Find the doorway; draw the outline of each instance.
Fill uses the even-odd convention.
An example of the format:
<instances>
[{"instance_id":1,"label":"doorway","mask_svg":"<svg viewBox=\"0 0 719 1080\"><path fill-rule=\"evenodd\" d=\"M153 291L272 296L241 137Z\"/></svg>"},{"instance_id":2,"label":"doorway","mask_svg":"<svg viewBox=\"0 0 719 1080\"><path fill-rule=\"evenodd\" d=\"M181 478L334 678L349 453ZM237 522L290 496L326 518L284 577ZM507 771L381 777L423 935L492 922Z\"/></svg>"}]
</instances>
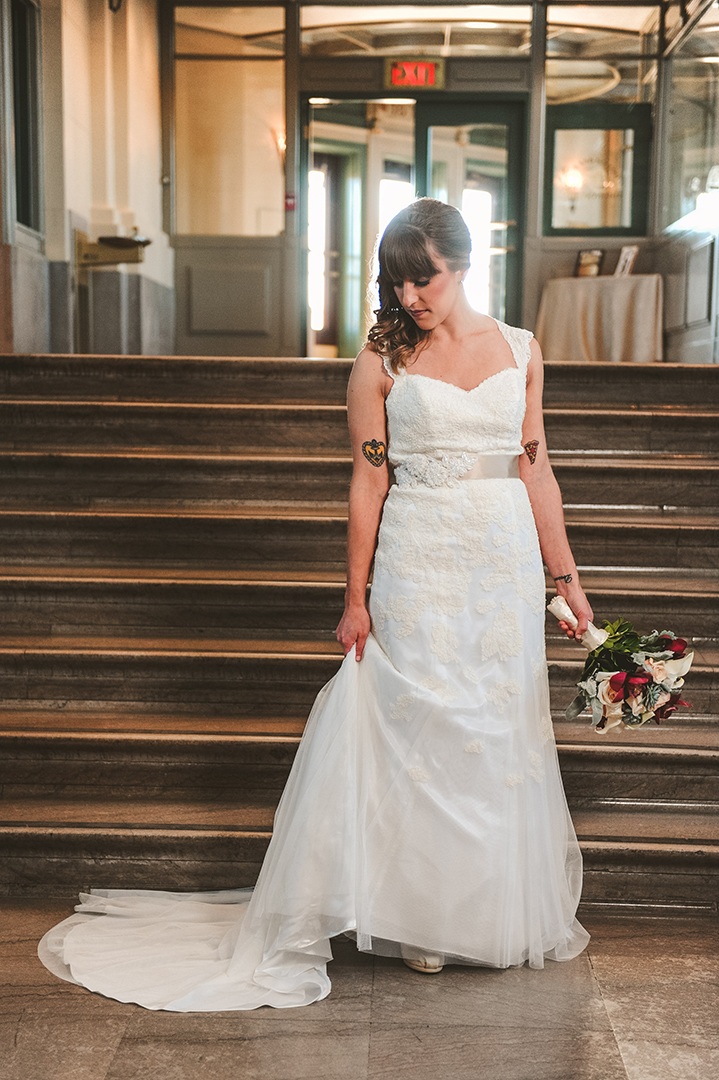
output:
<instances>
[{"instance_id":1,"label":"doorway","mask_svg":"<svg viewBox=\"0 0 719 1080\"><path fill-rule=\"evenodd\" d=\"M391 217L418 196L428 195L456 206L466 219L472 238L472 267L465 286L472 306L501 320L515 323L521 319L521 249L523 236L525 101L370 99L361 100L309 98L307 194L308 355L353 357L361 346L376 310L377 243Z\"/></svg>"},{"instance_id":2,"label":"doorway","mask_svg":"<svg viewBox=\"0 0 719 1080\"><path fill-rule=\"evenodd\" d=\"M443 102L418 102L415 113L415 146L418 195L427 195L453 205L463 214L472 238L471 269L464 282L470 304L477 310L509 323L518 323L521 318L521 257L523 234L525 160L524 102L520 101Z\"/></svg>"}]
</instances>

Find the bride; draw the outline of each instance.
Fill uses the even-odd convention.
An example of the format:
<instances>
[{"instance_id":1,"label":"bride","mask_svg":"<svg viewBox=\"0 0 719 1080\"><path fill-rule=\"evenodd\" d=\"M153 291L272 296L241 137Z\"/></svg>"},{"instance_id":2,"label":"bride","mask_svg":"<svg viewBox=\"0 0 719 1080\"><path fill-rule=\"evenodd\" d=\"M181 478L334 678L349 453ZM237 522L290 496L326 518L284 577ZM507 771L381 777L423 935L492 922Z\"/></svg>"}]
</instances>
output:
<instances>
[{"instance_id":1,"label":"bride","mask_svg":"<svg viewBox=\"0 0 719 1080\"><path fill-rule=\"evenodd\" d=\"M545 580L542 559L578 619L577 638L593 614L578 581L564 526L560 493L549 464L543 431L541 354L531 334L471 310L462 288L472 243L459 211L432 199L420 199L392 219L380 245L380 310L349 380L348 409L354 461L350 500L346 604L337 634L346 654L340 670L318 695L277 812L272 839L255 889L183 894L129 890L95 890L82 896L75 914L47 933L38 948L41 959L54 974L108 996L154 1009L202 1011L304 1006L329 994L330 937L349 933L362 951L400 958L417 971L437 972L447 963L505 967L573 958L589 941L575 916L583 879L581 856L561 783L550 713L544 641ZM369 611L365 591L375 559Z\"/></svg>"}]
</instances>

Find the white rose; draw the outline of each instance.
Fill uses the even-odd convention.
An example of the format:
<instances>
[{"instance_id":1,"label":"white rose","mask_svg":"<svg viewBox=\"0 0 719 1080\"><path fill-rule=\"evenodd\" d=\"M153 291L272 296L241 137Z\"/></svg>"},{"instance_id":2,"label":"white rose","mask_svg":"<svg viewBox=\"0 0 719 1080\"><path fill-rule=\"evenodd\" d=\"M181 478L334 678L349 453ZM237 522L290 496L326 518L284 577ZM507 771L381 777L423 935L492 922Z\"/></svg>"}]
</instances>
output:
<instances>
[{"instance_id":1,"label":"white rose","mask_svg":"<svg viewBox=\"0 0 719 1080\"><path fill-rule=\"evenodd\" d=\"M667 667L667 662L659 660L654 660L648 657L644 662L643 666L652 676L654 682L663 683L669 678L669 671Z\"/></svg>"},{"instance_id":2,"label":"white rose","mask_svg":"<svg viewBox=\"0 0 719 1080\"><path fill-rule=\"evenodd\" d=\"M641 716L645 711L646 707L641 695L636 695L638 696L631 697L628 702L634 716Z\"/></svg>"}]
</instances>

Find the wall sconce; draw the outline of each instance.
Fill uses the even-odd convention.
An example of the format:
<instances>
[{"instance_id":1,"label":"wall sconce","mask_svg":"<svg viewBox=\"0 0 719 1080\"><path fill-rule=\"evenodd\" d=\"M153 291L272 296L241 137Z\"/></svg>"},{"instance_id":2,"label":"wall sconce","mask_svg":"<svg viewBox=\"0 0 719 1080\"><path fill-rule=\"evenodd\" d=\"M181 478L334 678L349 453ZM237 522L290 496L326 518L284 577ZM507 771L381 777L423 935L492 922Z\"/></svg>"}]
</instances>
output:
<instances>
[{"instance_id":1,"label":"wall sconce","mask_svg":"<svg viewBox=\"0 0 719 1080\"><path fill-rule=\"evenodd\" d=\"M582 170L577 166L570 166L557 176L557 183L564 188L570 199L570 207L572 211L575 209L576 200L584 185L585 180L585 176Z\"/></svg>"},{"instance_id":2,"label":"wall sconce","mask_svg":"<svg viewBox=\"0 0 719 1080\"><path fill-rule=\"evenodd\" d=\"M285 165L286 151L286 135L284 130L280 129L272 129L272 135L282 168L284 169Z\"/></svg>"}]
</instances>

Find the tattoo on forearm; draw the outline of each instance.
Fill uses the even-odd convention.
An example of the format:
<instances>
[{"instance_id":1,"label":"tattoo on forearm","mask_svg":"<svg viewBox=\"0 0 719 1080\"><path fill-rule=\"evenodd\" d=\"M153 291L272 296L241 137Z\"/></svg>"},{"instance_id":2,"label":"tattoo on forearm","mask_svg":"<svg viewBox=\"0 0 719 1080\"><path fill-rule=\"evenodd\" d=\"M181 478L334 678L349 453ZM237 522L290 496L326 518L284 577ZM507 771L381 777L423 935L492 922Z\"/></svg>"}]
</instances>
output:
<instances>
[{"instance_id":1,"label":"tattoo on forearm","mask_svg":"<svg viewBox=\"0 0 719 1080\"><path fill-rule=\"evenodd\" d=\"M530 440L524 447L525 451L531 465L533 465L535 462L539 445L539 440Z\"/></svg>"},{"instance_id":2,"label":"tattoo on forearm","mask_svg":"<svg viewBox=\"0 0 719 1080\"><path fill-rule=\"evenodd\" d=\"M573 575L570 573L558 576L553 579L556 581L563 581L569 584L573 579Z\"/></svg>"},{"instance_id":3,"label":"tattoo on forearm","mask_svg":"<svg viewBox=\"0 0 719 1080\"><path fill-rule=\"evenodd\" d=\"M375 439L369 441L365 441L362 445L362 452L366 459L374 466L378 468L382 466L386 459L386 447L384 443Z\"/></svg>"}]
</instances>

